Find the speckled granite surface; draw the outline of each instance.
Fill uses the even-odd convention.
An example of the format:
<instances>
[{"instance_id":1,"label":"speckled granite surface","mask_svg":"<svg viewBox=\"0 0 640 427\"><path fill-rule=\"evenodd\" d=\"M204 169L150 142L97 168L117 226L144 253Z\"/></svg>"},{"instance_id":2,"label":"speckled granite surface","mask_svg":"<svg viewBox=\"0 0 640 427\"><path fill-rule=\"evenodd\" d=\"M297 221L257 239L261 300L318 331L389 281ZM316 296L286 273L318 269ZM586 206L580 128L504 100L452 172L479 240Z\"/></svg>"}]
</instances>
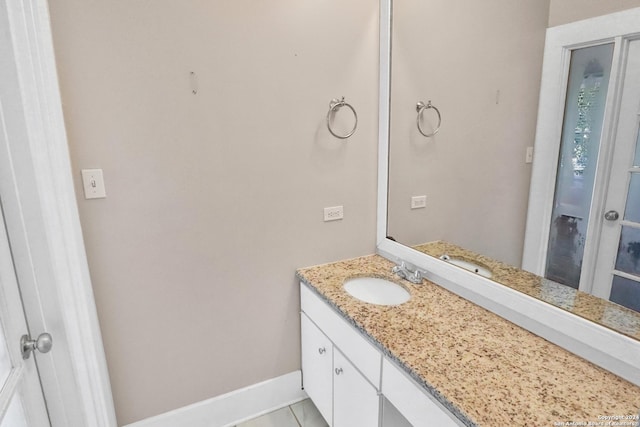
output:
<instances>
[{"instance_id":1,"label":"speckled granite surface","mask_svg":"<svg viewBox=\"0 0 640 427\"><path fill-rule=\"evenodd\" d=\"M447 242L441 241L436 241L412 247L417 250L437 258L445 254L450 256L477 263L493 272L492 280L512 288L533 297L557 306L577 315L636 339L640 339L640 313L619 305L546 279Z\"/></svg>"},{"instance_id":2,"label":"speckled granite surface","mask_svg":"<svg viewBox=\"0 0 640 427\"><path fill-rule=\"evenodd\" d=\"M327 302L342 316L368 336L385 354L396 360L398 364L468 425L489 426L553 426L561 422L598 422L602 416L628 415L637 414L640 408L640 388L473 304L428 281L419 286L396 278L390 273L393 263L379 256L370 256L298 270L297 275L306 285ZM383 277L401 284L411 293L411 300L399 306L380 306L364 303L347 294L342 286L345 279L359 276Z\"/></svg>"}]
</instances>

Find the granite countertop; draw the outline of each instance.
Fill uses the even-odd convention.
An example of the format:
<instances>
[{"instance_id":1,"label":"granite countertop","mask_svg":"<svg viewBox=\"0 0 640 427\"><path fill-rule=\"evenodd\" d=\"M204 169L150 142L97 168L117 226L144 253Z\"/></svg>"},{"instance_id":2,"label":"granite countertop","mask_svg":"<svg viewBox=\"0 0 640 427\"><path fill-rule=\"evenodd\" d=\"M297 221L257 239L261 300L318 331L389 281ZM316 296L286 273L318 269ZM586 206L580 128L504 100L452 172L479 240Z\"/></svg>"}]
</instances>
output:
<instances>
[{"instance_id":1,"label":"granite countertop","mask_svg":"<svg viewBox=\"0 0 640 427\"><path fill-rule=\"evenodd\" d=\"M640 388L597 366L426 280L420 286L401 280L389 273L394 264L376 254L330 264L300 269L297 274L301 281L332 306L340 315L367 335L383 353L392 359L468 425L489 426L553 426L563 422L585 423L603 421L602 416L637 415L640 408ZM380 306L362 302L345 293L342 284L346 278L365 276L386 278L400 284L411 293L411 300L398 306Z\"/></svg>"},{"instance_id":2,"label":"granite countertop","mask_svg":"<svg viewBox=\"0 0 640 427\"><path fill-rule=\"evenodd\" d=\"M417 250L437 258L445 254L454 257L480 264L492 272L492 280L528 295L566 310L574 314L592 321L631 337L640 340L640 313L609 301L552 281L512 266L482 255L445 241L436 241L412 247Z\"/></svg>"}]
</instances>

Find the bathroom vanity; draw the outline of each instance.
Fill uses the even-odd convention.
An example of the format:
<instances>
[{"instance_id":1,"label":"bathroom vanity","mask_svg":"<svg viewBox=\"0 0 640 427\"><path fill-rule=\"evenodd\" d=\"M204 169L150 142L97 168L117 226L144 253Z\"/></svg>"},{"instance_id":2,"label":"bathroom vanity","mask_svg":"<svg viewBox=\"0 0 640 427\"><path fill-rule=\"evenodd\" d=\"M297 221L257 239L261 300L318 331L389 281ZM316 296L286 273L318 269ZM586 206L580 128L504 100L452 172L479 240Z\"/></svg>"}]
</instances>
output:
<instances>
[{"instance_id":1,"label":"bathroom vanity","mask_svg":"<svg viewBox=\"0 0 640 427\"><path fill-rule=\"evenodd\" d=\"M414 284L391 275L393 263L376 255L298 270L297 274L301 282L303 387L332 427L353 426L472 426L523 425L549 426L563 422L598 422L612 416L625 416L630 423L636 421L640 407L640 388L605 370L426 280L421 284ZM348 294L343 287L344 280L360 276L376 277L394 281L406 289L412 297L404 304L387 306L365 303Z\"/></svg>"},{"instance_id":2,"label":"bathroom vanity","mask_svg":"<svg viewBox=\"0 0 640 427\"><path fill-rule=\"evenodd\" d=\"M436 403L434 399L422 391L418 385L387 359L383 357L383 353L343 319L324 301L303 283L301 287L301 310L302 364L304 388L325 419L335 426L389 426L400 427L407 426L436 425L444 427L461 425L453 415ZM399 415L388 406L382 407L381 395L396 407L403 408L404 417ZM427 420L437 424L426 424Z\"/></svg>"}]
</instances>

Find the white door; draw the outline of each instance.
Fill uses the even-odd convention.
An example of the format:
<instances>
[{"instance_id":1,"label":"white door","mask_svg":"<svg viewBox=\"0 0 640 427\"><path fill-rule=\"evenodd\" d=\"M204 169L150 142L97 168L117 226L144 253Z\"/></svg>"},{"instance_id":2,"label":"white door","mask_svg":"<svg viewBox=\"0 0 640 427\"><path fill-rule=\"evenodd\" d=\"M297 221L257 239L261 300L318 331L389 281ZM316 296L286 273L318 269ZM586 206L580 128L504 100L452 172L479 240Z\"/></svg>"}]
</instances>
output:
<instances>
[{"instance_id":1,"label":"white door","mask_svg":"<svg viewBox=\"0 0 640 427\"><path fill-rule=\"evenodd\" d=\"M55 64L47 0L1 0L0 5L0 192L3 205L2 233L7 232L11 244L12 264L6 248L0 258L3 267L0 294L0 318L3 328L0 346L7 355L4 359L5 377L0 373L0 427L23 427L17 419L1 421L9 406L13 417L24 412L26 425L30 427L49 426L42 396L44 390L49 421L53 427L115 427L116 423L107 370L78 216ZM15 291L5 277L17 278L24 310L31 332L36 336L45 331L55 336L55 350L40 356L36 368L33 355L25 362L16 353L20 338L27 331L23 321L17 324L16 315L24 311ZM7 266L15 268L15 273L5 273ZM40 382L43 390L36 388Z\"/></svg>"},{"instance_id":2,"label":"white door","mask_svg":"<svg viewBox=\"0 0 640 427\"><path fill-rule=\"evenodd\" d=\"M640 312L640 127L640 40L635 40L628 43L628 53L624 76L618 123L614 146L611 173L604 210L600 219L603 223L600 247L592 291L597 296L608 299L634 309Z\"/></svg>"},{"instance_id":3,"label":"white door","mask_svg":"<svg viewBox=\"0 0 640 427\"><path fill-rule=\"evenodd\" d=\"M3 215L0 208L0 427L38 427L50 425L36 365L34 355L25 360L22 354L20 342L23 335L28 334L28 330L15 272ZM0 124L2 111L0 104Z\"/></svg>"}]
</instances>

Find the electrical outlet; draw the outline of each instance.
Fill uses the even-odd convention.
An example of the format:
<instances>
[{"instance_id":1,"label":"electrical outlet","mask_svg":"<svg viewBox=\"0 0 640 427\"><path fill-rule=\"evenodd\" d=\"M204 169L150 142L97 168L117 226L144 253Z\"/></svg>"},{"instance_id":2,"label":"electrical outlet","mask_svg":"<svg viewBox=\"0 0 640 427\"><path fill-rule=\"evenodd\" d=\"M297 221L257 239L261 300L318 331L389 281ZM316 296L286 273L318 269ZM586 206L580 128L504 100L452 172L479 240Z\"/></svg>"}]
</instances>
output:
<instances>
[{"instance_id":1,"label":"electrical outlet","mask_svg":"<svg viewBox=\"0 0 640 427\"><path fill-rule=\"evenodd\" d=\"M324 222L331 221L339 220L343 219L343 206L336 206L334 207L325 207L324 210Z\"/></svg>"},{"instance_id":2,"label":"electrical outlet","mask_svg":"<svg viewBox=\"0 0 640 427\"><path fill-rule=\"evenodd\" d=\"M85 199L106 198L106 194L104 182L102 169L85 169L81 171L82 175Z\"/></svg>"},{"instance_id":3,"label":"electrical outlet","mask_svg":"<svg viewBox=\"0 0 640 427\"><path fill-rule=\"evenodd\" d=\"M426 195L422 195L424 196L415 196L411 198L411 209L416 209L425 208L426 206Z\"/></svg>"}]
</instances>

